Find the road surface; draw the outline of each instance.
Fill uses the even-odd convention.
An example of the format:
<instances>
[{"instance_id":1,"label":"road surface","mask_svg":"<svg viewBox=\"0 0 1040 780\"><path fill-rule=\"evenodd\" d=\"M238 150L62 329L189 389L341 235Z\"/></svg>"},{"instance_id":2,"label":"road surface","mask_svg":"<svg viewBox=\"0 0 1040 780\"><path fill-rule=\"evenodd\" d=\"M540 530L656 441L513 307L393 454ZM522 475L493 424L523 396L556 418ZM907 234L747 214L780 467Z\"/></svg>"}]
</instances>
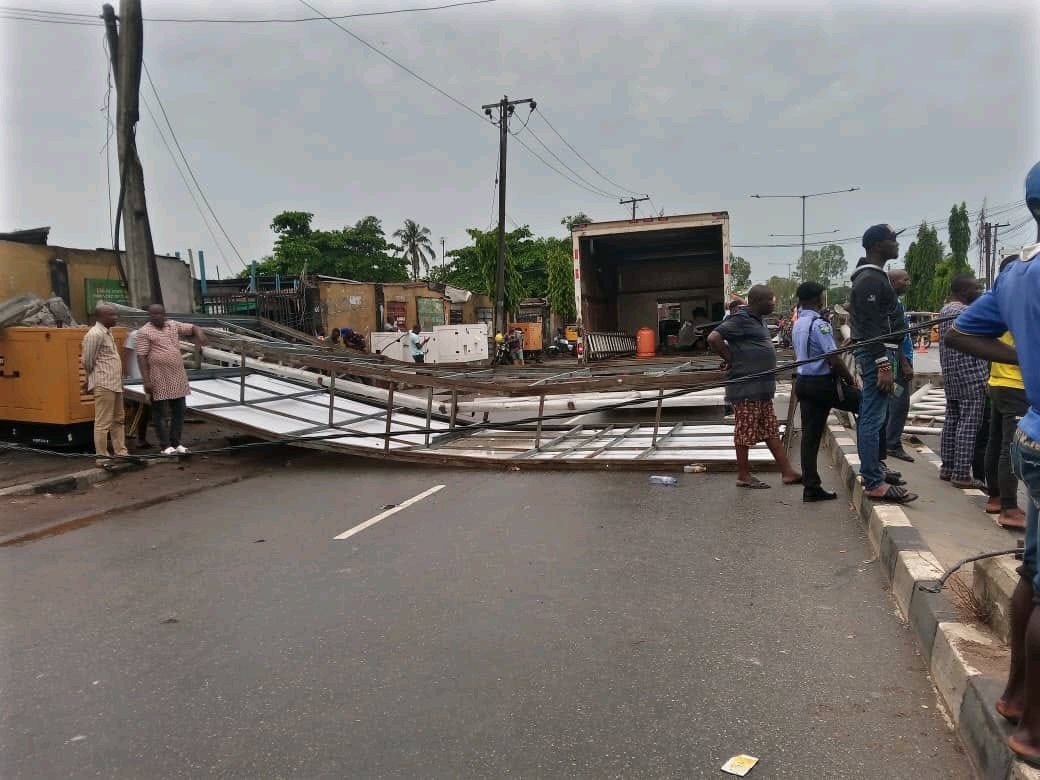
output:
<instances>
[{"instance_id":1,"label":"road surface","mask_svg":"<svg viewBox=\"0 0 1040 780\"><path fill-rule=\"evenodd\" d=\"M650 487L646 474L461 472L397 468L327 455L310 467L295 467L0 552L2 687L0 776L5 778L122 777L719 777L721 763L738 752L760 757L756 778L968 778L971 769L945 724L911 636L900 623L858 526L843 501L803 506L799 487L740 492L729 474L681 475L679 487ZM445 487L339 541L333 538L440 484Z\"/></svg>"}]
</instances>

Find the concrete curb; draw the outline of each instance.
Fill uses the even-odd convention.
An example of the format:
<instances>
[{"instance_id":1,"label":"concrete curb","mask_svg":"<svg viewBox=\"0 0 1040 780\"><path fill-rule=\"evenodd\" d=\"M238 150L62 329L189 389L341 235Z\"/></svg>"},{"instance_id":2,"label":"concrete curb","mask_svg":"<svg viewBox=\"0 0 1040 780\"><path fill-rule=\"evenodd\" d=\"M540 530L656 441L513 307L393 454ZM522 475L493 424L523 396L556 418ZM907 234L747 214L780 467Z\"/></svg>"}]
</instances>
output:
<instances>
[{"instance_id":1,"label":"concrete curb","mask_svg":"<svg viewBox=\"0 0 1040 780\"><path fill-rule=\"evenodd\" d=\"M48 477L32 482L17 484L0 489L0 497L35 495L47 493L57 494L73 492L104 481L111 479L118 474L120 470L110 470L98 467L62 475Z\"/></svg>"},{"instance_id":2,"label":"concrete curb","mask_svg":"<svg viewBox=\"0 0 1040 780\"><path fill-rule=\"evenodd\" d=\"M938 692L970 757L981 777L991 780L1040 780L1040 772L1017 760L1007 745L1008 724L995 713L994 704L1002 691L1003 681L984 676L970 662L972 648L991 646L995 640L988 634L960 621L954 606L943 593L934 594L921 589L918 585L935 583L944 569L911 523L913 508L907 512L900 506L875 504L866 497L858 476L859 461L855 444L847 430L833 418L824 437L834 463L852 498L851 504L866 528L899 609L915 634Z\"/></svg>"},{"instance_id":3,"label":"concrete curb","mask_svg":"<svg viewBox=\"0 0 1040 780\"><path fill-rule=\"evenodd\" d=\"M214 488L225 486L261 475L265 472L247 473L191 485L185 488L122 505L55 520L30 529L16 532L0 538L0 548L30 542L42 538L89 525L107 516L142 509Z\"/></svg>"}]
</instances>

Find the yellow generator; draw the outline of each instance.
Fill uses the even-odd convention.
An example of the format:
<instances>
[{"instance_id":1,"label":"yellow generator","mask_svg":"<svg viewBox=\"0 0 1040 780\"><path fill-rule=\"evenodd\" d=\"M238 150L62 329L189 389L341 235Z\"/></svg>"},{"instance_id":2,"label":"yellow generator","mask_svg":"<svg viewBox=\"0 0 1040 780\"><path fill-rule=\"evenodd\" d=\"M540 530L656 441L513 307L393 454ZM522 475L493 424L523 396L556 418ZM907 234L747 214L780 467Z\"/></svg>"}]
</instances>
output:
<instances>
[{"instance_id":1,"label":"yellow generator","mask_svg":"<svg viewBox=\"0 0 1040 780\"><path fill-rule=\"evenodd\" d=\"M47 446L79 446L91 443L94 413L92 394L83 391L84 377L80 347L88 328L26 327L0 328L0 439ZM127 335L125 327L113 327L112 334L121 353Z\"/></svg>"}]
</instances>

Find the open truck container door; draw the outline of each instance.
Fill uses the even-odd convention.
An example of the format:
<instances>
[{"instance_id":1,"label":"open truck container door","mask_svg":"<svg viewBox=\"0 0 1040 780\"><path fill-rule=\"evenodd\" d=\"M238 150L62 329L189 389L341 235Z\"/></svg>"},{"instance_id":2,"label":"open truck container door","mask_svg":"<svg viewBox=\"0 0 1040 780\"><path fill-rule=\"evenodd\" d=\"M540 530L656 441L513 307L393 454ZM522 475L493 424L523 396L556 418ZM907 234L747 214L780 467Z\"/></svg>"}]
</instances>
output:
<instances>
[{"instance_id":1,"label":"open truck container door","mask_svg":"<svg viewBox=\"0 0 1040 780\"><path fill-rule=\"evenodd\" d=\"M572 231L573 264L579 335L583 359L589 359L588 334L609 334L626 345L630 336L634 353L636 332L644 326L654 331L655 347L660 350L660 321L673 317L681 320L692 319L695 309L703 308L709 322L723 319L730 280L729 256L730 252L729 217L726 211L632 220L602 222L576 226Z\"/></svg>"}]
</instances>

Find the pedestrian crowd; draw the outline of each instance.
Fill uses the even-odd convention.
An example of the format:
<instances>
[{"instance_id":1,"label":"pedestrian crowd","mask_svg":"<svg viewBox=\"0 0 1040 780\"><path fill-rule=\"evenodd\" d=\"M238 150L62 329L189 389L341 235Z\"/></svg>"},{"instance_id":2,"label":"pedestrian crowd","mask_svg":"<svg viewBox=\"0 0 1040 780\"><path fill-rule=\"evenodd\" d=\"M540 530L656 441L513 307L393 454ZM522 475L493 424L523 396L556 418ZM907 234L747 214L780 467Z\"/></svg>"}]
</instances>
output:
<instances>
[{"instance_id":1,"label":"pedestrian crowd","mask_svg":"<svg viewBox=\"0 0 1040 780\"><path fill-rule=\"evenodd\" d=\"M1020 578L1011 602L1011 664L1005 689L995 710L1015 727L1007 742L1018 758L1040 768L1040 162L1026 177L1026 205L1038 224L1037 243L1004 258L986 293L972 274L958 274L951 280L947 301L938 314L939 353L946 403L940 447L940 478L960 488L976 488L988 492L987 510L1007 529L1026 532ZM785 484L803 484L803 500L809 502L837 498L822 486L817 466L818 448L832 408L855 414L860 476L867 496L875 501L906 504L916 499L900 473L887 467L887 459L914 461L901 443L913 386L913 346L921 336L911 335L909 317L899 299L915 281L902 269L885 272L885 265L899 256L898 233L888 225L874 225L863 234L864 255L853 272L849 306L850 344L855 374L836 352L836 342L823 302L824 287L808 280L797 289L798 307L791 333L797 364L793 395L802 410L801 474L794 471L780 442L778 423L773 409L775 354L763 317L775 310L775 298L769 287L755 286L749 292L747 304L734 310L709 337L709 346L720 355L727 370L726 400L734 412L738 487L758 489L770 487L749 472L748 449L764 441L776 460ZM1025 485L1028 498L1025 511L1018 504L1019 480Z\"/></svg>"}]
</instances>

